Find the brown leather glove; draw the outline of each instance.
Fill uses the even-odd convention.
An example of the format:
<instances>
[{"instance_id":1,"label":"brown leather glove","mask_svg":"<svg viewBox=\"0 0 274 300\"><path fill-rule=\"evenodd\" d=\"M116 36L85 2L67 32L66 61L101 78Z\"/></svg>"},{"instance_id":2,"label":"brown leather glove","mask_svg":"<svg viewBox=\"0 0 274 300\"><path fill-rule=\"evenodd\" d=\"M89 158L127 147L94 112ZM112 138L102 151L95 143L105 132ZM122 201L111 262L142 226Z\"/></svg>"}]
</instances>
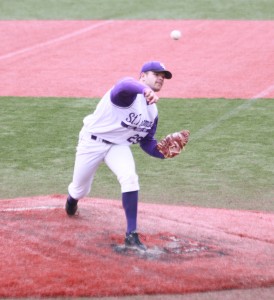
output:
<instances>
[{"instance_id":1,"label":"brown leather glove","mask_svg":"<svg viewBox=\"0 0 274 300\"><path fill-rule=\"evenodd\" d=\"M190 132L187 130L182 130L182 131L169 134L165 138L158 142L157 147L158 150L163 154L165 158L171 158L179 154L183 150L187 143L189 138Z\"/></svg>"}]
</instances>

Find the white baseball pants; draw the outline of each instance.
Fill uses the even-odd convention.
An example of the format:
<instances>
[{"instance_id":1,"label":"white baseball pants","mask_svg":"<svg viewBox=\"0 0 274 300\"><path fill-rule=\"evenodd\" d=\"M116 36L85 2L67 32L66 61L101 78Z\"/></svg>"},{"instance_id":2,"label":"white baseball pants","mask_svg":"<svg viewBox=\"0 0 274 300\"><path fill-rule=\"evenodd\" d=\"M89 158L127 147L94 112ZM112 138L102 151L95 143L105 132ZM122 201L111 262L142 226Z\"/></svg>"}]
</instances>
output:
<instances>
[{"instance_id":1,"label":"white baseball pants","mask_svg":"<svg viewBox=\"0 0 274 300\"><path fill-rule=\"evenodd\" d=\"M73 181L69 184L68 191L71 197L78 200L89 194L95 174L100 164L104 162L116 176L121 186L121 193L135 191L139 190L139 186L138 175L136 174L134 158L131 151L130 146L122 145L108 144L91 139L91 134L87 132L83 128L80 133L76 154L73 177Z\"/></svg>"}]
</instances>

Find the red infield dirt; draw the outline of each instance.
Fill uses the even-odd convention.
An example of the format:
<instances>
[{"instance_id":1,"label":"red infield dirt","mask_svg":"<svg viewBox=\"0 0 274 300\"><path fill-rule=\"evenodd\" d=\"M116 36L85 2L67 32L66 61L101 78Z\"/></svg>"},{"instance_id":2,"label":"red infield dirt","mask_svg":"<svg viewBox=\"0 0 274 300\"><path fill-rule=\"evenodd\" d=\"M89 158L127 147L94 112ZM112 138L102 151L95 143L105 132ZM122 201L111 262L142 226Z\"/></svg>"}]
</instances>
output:
<instances>
[{"instance_id":1,"label":"red infield dirt","mask_svg":"<svg viewBox=\"0 0 274 300\"><path fill-rule=\"evenodd\" d=\"M211 98L241 98L250 99L255 97L274 98L274 57L274 21L223 21L201 20L169 20L133 21L94 20L90 21L0 21L1 46L0 51L0 96L79 97L100 97L112 86L114 82L125 76L137 77L144 61L154 59L163 61L173 73L174 77L171 81L166 81L165 87L160 94L161 97L190 98L206 97ZM172 40L169 35L172 29L178 29L182 31L182 38L177 41Z\"/></svg>"},{"instance_id":2,"label":"red infield dirt","mask_svg":"<svg viewBox=\"0 0 274 300\"><path fill-rule=\"evenodd\" d=\"M124 213L120 201L85 198L79 204L79 215L69 218L64 211L65 195L53 195L28 198L1 200L1 241L0 250L1 256L0 297L10 297L105 296L143 295L164 294L181 294L205 291L269 287L274 285L274 238L273 234L274 222L274 215L257 211L237 211L191 207L159 205L140 203L139 226L143 241L148 245L148 251L141 253L123 249Z\"/></svg>"}]
</instances>

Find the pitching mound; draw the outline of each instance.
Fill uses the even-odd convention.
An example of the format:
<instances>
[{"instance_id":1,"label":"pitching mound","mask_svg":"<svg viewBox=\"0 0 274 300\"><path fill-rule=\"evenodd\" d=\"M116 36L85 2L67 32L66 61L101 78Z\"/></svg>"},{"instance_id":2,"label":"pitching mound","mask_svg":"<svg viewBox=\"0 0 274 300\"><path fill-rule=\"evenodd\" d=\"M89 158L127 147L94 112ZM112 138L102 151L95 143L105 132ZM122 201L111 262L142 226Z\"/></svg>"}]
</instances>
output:
<instances>
[{"instance_id":1,"label":"pitching mound","mask_svg":"<svg viewBox=\"0 0 274 300\"><path fill-rule=\"evenodd\" d=\"M114 296L156 294L181 294L193 292L274 286L274 269L270 267L274 259L274 238L273 233L274 215L261 212L239 211L149 204L139 203L139 230L143 241L148 247L147 251L129 251L123 245L125 222L124 213L120 201L85 198L79 202L79 215L70 218L64 212L65 196L55 195L54 196L1 200L1 242L0 297L14 297L101 296Z\"/></svg>"}]
</instances>

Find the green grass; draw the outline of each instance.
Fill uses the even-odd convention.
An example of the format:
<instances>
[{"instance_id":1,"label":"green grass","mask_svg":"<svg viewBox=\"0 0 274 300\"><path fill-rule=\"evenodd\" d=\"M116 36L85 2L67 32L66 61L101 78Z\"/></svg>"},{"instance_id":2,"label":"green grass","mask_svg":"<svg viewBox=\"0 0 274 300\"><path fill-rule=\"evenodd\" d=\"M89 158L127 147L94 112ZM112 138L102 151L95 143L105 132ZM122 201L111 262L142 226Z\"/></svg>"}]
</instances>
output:
<instances>
[{"instance_id":1,"label":"green grass","mask_svg":"<svg viewBox=\"0 0 274 300\"><path fill-rule=\"evenodd\" d=\"M145 202L150 202L217 207L274 211L274 159L273 155L274 141L274 121L273 117L274 101L269 99L261 99L251 102L247 100L201 99L162 99L159 103L159 123L157 138L182 128L191 129L191 138L186 150L179 156L173 159L161 160L148 156L137 146L132 147L135 158L141 186L140 199ZM16 197L65 193L72 176L76 144L83 117L95 108L99 99L30 98L0 97L1 112L0 177L1 184L0 193L2 199ZM116 178L103 164L96 175L91 197L120 199L120 188Z\"/></svg>"},{"instance_id":2,"label":"green grass","mask_svg":"<svg viewBox=\"0 0 274 300\"><path fill-rule=\"evenodd\" d=\"M171 0L169 1L163 0L70 0L0 0L0 19L4 20L11 19L15 20L24 19L254 19L260 20L267 19L273 20L274 14L274 9L273 0L194 0Z\"/></svg>"}]
</instances>

